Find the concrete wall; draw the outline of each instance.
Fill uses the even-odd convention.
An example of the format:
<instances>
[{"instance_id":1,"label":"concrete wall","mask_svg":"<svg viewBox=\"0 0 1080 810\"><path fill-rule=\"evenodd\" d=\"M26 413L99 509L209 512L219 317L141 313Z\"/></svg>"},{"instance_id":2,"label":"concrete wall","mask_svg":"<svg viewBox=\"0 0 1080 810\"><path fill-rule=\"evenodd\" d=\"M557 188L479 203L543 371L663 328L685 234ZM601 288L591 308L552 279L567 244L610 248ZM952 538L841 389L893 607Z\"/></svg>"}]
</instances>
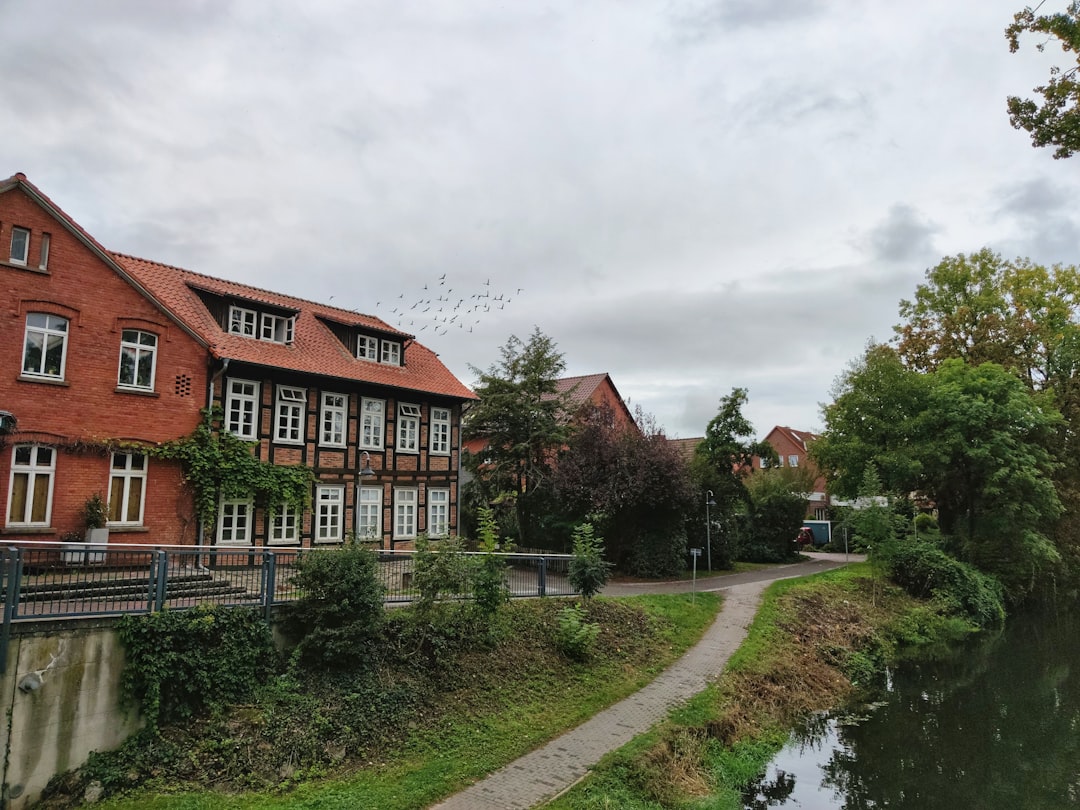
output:
<instances>
[{"instance_id":1,"label":"concrete wall","mask_svg":"<svg viewBox=\"0 0 1080 810\"><path fill-rule=\"evenodd\" d=\"M119 685L124 659L123 649L110 620L82 621L78 623L44 622L16 626L9 647L4 675L0 675L0 699L5 721L0 728L0 746L4 752L3 799L0 806L14 810L33 804L53 775L81 766L91 752L116 748L141 725L136 711L121 711Z\"/></svg>"}]
</instances>

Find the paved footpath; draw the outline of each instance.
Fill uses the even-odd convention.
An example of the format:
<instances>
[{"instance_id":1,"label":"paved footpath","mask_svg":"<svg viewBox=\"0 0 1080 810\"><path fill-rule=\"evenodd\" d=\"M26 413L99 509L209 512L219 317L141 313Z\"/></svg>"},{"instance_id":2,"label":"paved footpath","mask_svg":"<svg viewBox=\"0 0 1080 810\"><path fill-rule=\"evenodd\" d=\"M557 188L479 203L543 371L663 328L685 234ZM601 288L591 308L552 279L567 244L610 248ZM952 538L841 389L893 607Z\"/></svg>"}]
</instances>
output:
<instances>
[{"instance_id":1,"label":"paved footpath","mask_svg":"<svg viewBox=\"0 0 1080 810\"><path fill-rule=\"evenodd\" d=\"M603 590L604 595L621 596L661 592L724 591L725 598L722 610L702 639L676 662L640 691L604 710L576 728L515 761L436 806L432 810L527 810L558 795L581 779L605 754L617 749L668 716L671 709L700 692L722 672L729 658L744 640L767 585L778 579L803 576L844 565L846 555L816 553L811 560L789 565L692 582L644 583L614 583ZM851 554L851 562L864 558Z\"/></svg>"}]
</instances>

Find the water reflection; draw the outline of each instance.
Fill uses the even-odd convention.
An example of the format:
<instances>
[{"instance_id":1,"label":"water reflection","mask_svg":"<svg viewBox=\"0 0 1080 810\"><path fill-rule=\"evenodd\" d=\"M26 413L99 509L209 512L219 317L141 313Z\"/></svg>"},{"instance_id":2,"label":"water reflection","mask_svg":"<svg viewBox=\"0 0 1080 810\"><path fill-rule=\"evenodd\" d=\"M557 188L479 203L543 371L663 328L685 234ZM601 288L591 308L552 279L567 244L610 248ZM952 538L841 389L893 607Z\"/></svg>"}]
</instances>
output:
<instances>
[{"instance_id":1,"label":"water reflection","mask_svg":"<svg viewBox=\"0 0 1080 810\"><path fill-rule=\"evenodd\" d=\"M877 703L863 714L815 718L796 734L758 782L748 788L743 805L746 810L793 806L810 810L882 808L917 810L984 808L988 810L1054 810L1080 806L1080 680L1075 673L1080 660L1076 618L1025 617L1013 621L1005 634L969 647L941 661L903 665Z\"/></svg>"}]
</instances>

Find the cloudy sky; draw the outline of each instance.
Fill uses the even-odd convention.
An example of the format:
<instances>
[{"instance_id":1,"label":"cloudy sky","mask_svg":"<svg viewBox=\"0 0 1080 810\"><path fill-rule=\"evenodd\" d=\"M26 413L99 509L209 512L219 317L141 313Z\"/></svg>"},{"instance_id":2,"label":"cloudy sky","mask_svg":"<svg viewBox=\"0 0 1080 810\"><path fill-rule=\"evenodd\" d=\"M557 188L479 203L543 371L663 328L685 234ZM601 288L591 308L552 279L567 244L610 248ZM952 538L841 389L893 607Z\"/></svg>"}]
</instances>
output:
<instances>
[{"instance_id":1,"label":"cloudy sky","mask_svg":"<svg viewBox=\"0 0 1080 810\"><path fill-rule=\"evenodd\" d=\"M1008 124L1004 99L1042 83L1061 52L1009 54L1003 31L1024 0L386 0L275 2L268 0L1 0L0 177L21 171L108 248L376 315L432 347L466 384L497 360L505 340L543 330L564 353L567 375L609 372L624 397L653 415L671 436L701 436L721 397L737 386L749 389L748 415L761 435L776 423L815 430L834 379L871 339L890 339L898 305L941 257L987 247L1044 262L1080 263L1080 158L1057 162ZM450 324L434 320L442 289L471 306L485 293L490 309ZM1042 12L1060 10L1066 0L1047 0Z\"/></svg>"}]
</instances>

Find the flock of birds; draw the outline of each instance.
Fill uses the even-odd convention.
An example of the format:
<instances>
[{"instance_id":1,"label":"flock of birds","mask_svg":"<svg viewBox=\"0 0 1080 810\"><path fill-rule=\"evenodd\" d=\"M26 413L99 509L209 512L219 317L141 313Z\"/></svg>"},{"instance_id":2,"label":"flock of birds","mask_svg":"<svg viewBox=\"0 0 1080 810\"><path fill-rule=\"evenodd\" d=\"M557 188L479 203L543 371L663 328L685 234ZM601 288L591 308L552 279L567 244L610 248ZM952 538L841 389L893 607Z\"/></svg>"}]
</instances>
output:
<instances>
[{"instance_id":1,"label":"flock of birds","mask_svg":"<svg viewBox=\"0 0 1080 810\"><path fill-rule=\"evenodd\" d=\"M407 300L404 292L389 302L377 301L375 308L380 317L389 322L396 320L397 327L419 333L431 327L435 335L444 335L453 327L470 333L491 313L500 311L524 292L524 288L517 288L516 293L491 291L491 278L483 282L480 291L467 295L459 290L455 295L455 289L448 284L446 272L435 281L424 285L420 295L414 300Z\"/></svg>"}]
</instances>

